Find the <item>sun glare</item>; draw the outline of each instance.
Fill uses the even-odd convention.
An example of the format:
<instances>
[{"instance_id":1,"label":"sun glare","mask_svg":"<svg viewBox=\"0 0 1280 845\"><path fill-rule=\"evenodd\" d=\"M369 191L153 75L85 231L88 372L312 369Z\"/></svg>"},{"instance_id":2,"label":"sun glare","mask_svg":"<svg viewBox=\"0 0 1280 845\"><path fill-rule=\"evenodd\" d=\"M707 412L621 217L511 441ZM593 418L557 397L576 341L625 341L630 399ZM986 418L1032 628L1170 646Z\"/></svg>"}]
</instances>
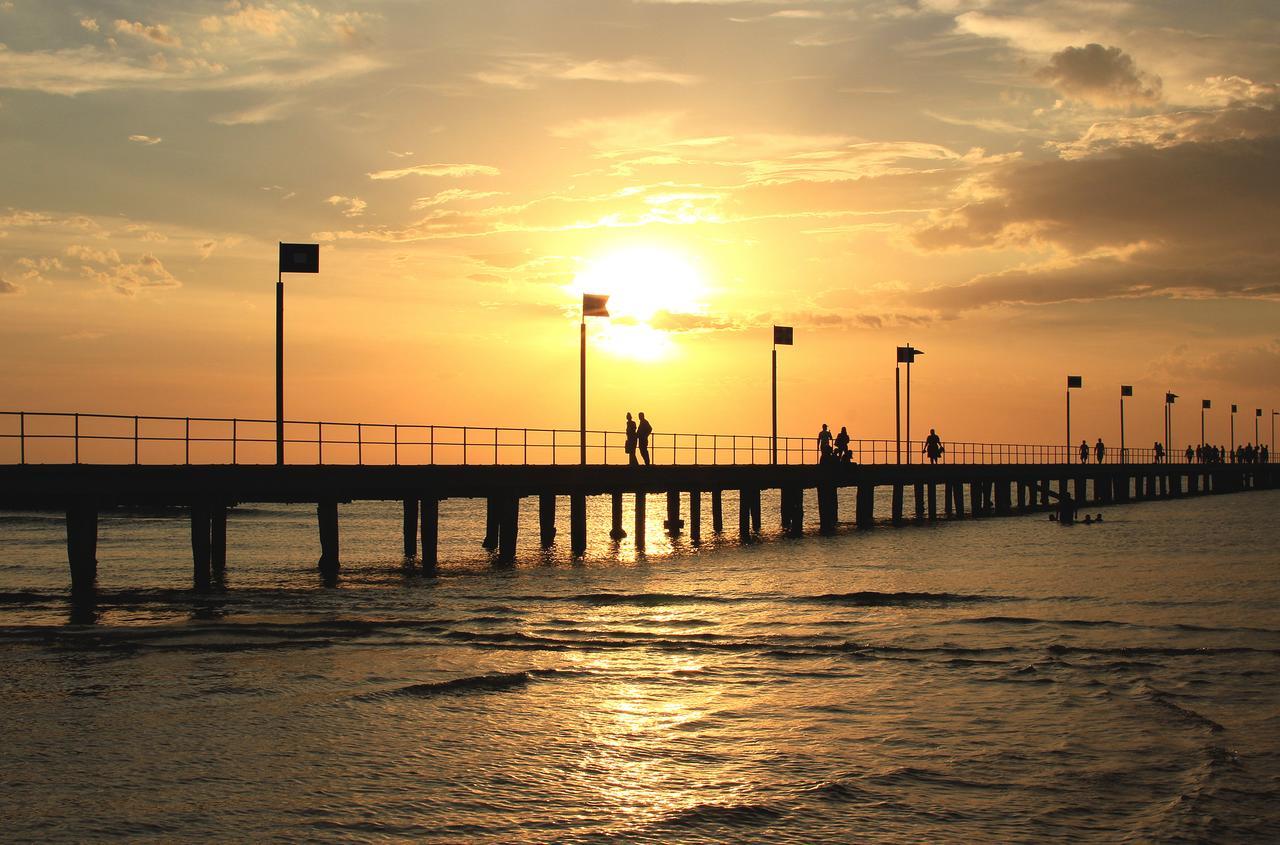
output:
<instances>
[{"instance_id":1,"label":"sun glare","mask_svg":"<svg viewBox=\"0 0 1280 845\"><path fill-rule=\"evenodd\" d=\"M677 253L661 247L635 246L612 251L592 261L576 276L572 286L575 294L588 293L607 294L611 320L596 329L604 347L619 355L648 360L664 357L675 348L668 331L663 330L661 317L666 314L698 314L704 311L705 284L694 265Z\"/></svg>"}]
</instances>

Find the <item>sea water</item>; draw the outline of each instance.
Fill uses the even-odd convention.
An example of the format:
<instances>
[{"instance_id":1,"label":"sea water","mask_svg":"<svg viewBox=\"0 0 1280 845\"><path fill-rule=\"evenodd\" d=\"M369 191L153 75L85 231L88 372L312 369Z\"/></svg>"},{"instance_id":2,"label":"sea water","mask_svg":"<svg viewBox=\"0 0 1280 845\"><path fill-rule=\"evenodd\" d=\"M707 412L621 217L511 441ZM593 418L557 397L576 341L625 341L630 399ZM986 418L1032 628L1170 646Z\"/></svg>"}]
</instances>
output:
<instances>
[{"instance_id":1,"label":"sea water","mask_svg":"<svg viewBox=\"0 0 1280 845\"><path fill-rule=\"evenodd\" d=\"M646 546L608 541L608 500L593 500L587 561L537 549L536 502L526 503L518 565L500 569L479 546L484 514L472 501L442 503L440 572L430 577L403 565L399 503L342 505L342 578L333 589L319 583L314 508L246 506L231 512L226 591L205 597L192 593L188 524L181 513L107 513L100 524L100 600L89 610L68 605L64 526L59 514L0 513L1 816L5 841L180 841L669 842L1273 841L1280 829L1280 491L1107 507L1103 524L1060 526L1041 515L782 538L774 499L765 496L765 536L752 545L709 535L699 548L662 532L662 499L651 497ZM728 497L725 522L736 524L736 503Z\"/></svg>"}]
</instances>

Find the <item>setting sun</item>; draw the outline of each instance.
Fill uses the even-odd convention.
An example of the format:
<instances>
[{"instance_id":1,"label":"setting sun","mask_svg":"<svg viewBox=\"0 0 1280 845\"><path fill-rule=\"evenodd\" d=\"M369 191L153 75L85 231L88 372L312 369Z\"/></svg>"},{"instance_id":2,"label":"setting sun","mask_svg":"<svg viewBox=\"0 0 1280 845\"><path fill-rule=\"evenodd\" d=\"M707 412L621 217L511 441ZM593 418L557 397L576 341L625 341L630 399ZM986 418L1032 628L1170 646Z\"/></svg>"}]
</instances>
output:
<instances>
[{"instance_id":1,"label":"setting sun","mask_svg":"<svg viewBox=\"0 0 1280 845\"><path fill-rule=\"evenodd\" d=\"M691 262L676 252L662 247L634 246L609 252L591 261L574 279L571 288L575 295L594 293L608 295L611 320L605 325L597 327L600 344L616 354L644 360L660 358L673 351L674 345L668 333L663 330L658 318L668 314L699 314L705 311L706 286L699 272Z\"/></svg>"}]
</instances>

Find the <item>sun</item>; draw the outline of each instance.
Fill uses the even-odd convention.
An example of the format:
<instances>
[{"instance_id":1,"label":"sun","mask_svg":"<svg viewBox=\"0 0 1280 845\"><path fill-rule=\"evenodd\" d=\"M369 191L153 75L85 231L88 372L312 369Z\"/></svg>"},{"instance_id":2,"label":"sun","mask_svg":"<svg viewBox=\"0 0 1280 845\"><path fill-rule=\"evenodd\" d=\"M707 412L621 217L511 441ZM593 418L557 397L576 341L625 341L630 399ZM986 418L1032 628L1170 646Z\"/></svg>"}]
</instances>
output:
<instances>
[{"instance_id":1,"label":"sun","mask_svg":"<svg viewBox=\"0 0 1280 845\"><path fill-rule=\"evenodd\" d=\"M607 294L611 320L596 329L601 345L617 354L647 360L664 357L673 351L674 345L669 333L663 329L663 317L670 314L702 314L705 310L706 285L694 263L676 251L663 247L645 245L626 247L610 251L590 261L576 276L571 286L574 296L584 293Z\"/></svg>"}]
</instances>

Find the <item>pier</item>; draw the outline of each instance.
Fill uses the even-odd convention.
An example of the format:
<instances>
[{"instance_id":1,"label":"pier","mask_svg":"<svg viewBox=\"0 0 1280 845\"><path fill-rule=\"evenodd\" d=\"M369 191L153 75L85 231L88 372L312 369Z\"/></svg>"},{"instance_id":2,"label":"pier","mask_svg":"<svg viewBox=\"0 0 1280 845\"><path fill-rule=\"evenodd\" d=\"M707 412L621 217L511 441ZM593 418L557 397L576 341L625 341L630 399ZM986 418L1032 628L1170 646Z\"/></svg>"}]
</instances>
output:
<instances>
[{"instance_id":1,"label":"pier","mask_svg":"<svg viewBox=\"0 0 1280 845\"><path fill-rule=\"evenodd\" d=\"M610 538L621 539L631 530L642 547L649 497L661 497L665 530L700 544L705 532L725 533L724 493L735 494L738 512L728 525L744 543L762 532L761 496L778 496L779 531L798 537L806 531L805 507L816 507L818 534L829 534L851 524L855 529L1055 511L1067 518L1079 507L1274 488L1277 464L1162 463L1138 449L1103 464L1074 464L1070 447L1013 444L949 444L946 463L907 463L894 441L854 441L850 463L819 463L812 438L779 438L777 463L773 463L769 436L667 434L656 439L652 450L665 464L627 466L620 432L589 432L588 452L598 463L561 463L559 453L579 453L579 432L492 428L431 427L430 440L400 434L428 427L397 426L391 444L377 434L365 441L365 423L291 423L315 428L317 438L292 437L294 451L311 450L310 463L240 463L262 443L253 428L269 421L229 421L230 435L205 435L186 418L100 417L22 413L17 432L0 433L19 460L0 465L0 510L56 510L66 514L67 548L72 595L95 590L98 517L107 508L181 507L190 515L194 589L209 590L227 567L226 521L237 505L255 503L304 503L316 506L318 570L326 579L336 578L342 568L338 504L364 500L401 502L403 514L402 552L429 574L439 566L440 501L459 497L486 501L484 545L499 564L514 564L520 533L520 499L538 498L538 536L544 548L567 541L571 555L581 558L587 549L586 498L609 497L611 506ZM143 448L181 449L187 460L176 463L146 462ZM856 490L853 514L839 513L839 489ZM213 448L227 453L222 462L190 462L193 449L198 455ZM570 501L568 532L555 522L559 497ZM401 463L401 455L426 445L430 462ZM127 432L103 434L93 423L133 422ZM891 490L889 512L876 512L876 490ZM634 500L635 525L623 525L624 496ZM330 461L357 446L356 462L321 463L327 449ZM48 424L75 416L70 435ZM165 426L182 428L186 437L157 433ZM357 444L343 432L359 425ZM390 461L375 461L391 445ZM477 466L475 450L490 461ZM69 450L74 461L56 460ZM503 463L503 454L523 457Z\"/></svg>"}]
</instances>

